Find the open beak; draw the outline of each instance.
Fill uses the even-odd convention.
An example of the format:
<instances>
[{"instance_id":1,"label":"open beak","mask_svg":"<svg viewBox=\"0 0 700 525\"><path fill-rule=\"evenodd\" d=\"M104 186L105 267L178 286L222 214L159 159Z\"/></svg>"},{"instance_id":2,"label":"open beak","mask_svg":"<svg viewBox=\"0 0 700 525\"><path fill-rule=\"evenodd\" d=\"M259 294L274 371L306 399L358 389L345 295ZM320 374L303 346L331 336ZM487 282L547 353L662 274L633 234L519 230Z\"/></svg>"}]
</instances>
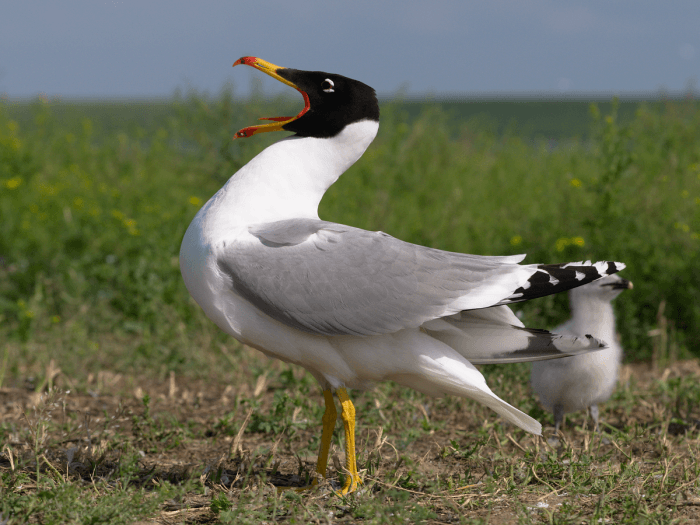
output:
<instances>
[{"instance_id":1,"label":"open beak","mask_svg":"<svg viewBox=\"0 0 700 525\"><path fill-rule=\"evenodd\" d=\"M280 76L277 72L282 69L287 69L275 65L256 57L247 56L239 59L233 65L234 67L241 64L251 66L263 72L285 84L294 88L300 92L304 98L305 106L295 117L263 117L258 120L265 120L274 121L273 123L247 127L240 130L234 135L233 140L237 138L248 138L255 134L266 132L283 130L283 126L303 116L310 108L310 103L308 95L294 84Z\"/></svg>"}]
</instances>

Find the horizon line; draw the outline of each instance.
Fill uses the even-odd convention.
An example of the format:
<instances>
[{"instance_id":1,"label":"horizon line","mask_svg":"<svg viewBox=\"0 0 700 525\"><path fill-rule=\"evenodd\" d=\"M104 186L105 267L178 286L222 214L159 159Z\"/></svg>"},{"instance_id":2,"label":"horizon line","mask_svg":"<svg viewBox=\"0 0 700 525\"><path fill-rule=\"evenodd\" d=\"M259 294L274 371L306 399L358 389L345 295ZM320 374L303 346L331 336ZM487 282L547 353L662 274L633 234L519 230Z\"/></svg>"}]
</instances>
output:
<instances>
[{"instance_id":1,"label":"horizon line","mask_svg":"<svg viewBox=\"0 0 700 525\"><path fill-rule=\"evenodd\" d=\"M700 99L700 91L681 90L677 91L664 90L644 91L570 91L566 92L538 90L539 91L509 91L441 92L410 93L404 92L376 93L380 102L423 102L514 101L606 101L617 98L621 101L652 101ZM186 98L193 95L203 98L218 98L226 89L222 89L215 94L205 91L189 90L184 93L177 90L168 95L72 95L50 94L39 92L33 95L14 96L4 92L0 94L0 103L8 102L21 104L41 100L52 103L83 103L88 102L127 103L163 103L170 102L178 98ZM244 96L233 96L235 102L246 103L256 100L275 100L286 99L292 102L296 98L291 94L280 92L267 94L263 93L249 93Z\"/></svg>"}]
</instances>

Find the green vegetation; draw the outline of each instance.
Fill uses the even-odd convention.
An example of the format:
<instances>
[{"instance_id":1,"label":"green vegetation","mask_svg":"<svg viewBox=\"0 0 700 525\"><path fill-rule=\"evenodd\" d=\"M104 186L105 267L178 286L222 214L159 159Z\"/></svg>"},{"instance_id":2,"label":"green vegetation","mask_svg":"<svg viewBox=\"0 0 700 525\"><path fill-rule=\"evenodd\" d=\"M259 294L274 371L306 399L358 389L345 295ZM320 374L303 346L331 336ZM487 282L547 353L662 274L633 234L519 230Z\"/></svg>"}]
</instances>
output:
<instances>
[{"instance_id":1,"label":"green vegetation","mask_svg":"<svg viewBox=\"0 0 700 525\"><path fill-rule=\"evenodd\" d=\"M194 213L232 173L279 135L231 142L232 133L263 114L293 111L286 100L241 104L227 92L212 101L195 96L147 107L120 123L116 105L103 107L109 127L99 123L99 106L87 106L82 115L75 106L36 101L27 106L0 105L0 256L0 336L22 344L63 339L82 369L101 368L99 348L106 336L118 346L133 345L123 358L111 353L108 366L122 370L156 362L173 371L194 366L190 338L209 324L189 298L180 278L177 260L181 238ZM635 283L635 291L618 299L620 328L628 360L650 358L649 331L663 326L666 353L700 348L700 169L700 109L693 99L653 108L640 104L633 120L620 125L614 103L609 116L592 107L591 140L561 140L557 146L512 135L497 135L479 128L477 122L463 124L458 136L451 137L446 112L428 104L409 126L406 105L384 105L379 137L360 161L329 192L321 204L321 217L369 229L380 229L405 240L449 250L481 254L528 253L527 262L613 259L629 265L623 274ZM530 326L552 327L566 315L566 297L548 298L518 306ZM215 330L208 329L211 338L222 340Z\"/></svg>"},{"instance_id":2,"label":"green vegetation","mask_svg":"<svg viewBox=\"0 0 700 525\"><path fill-rule=\"evenodd\" d=\"M461 399L432 399L387 383L375 393L353 394L358 413L359 465L365 472L365 492L344 499L323 492L278 494L269 484L301 484L313 471L320 432L321 399L312 378L235 343L216 328L189 297L180 277L177 254L184 231L199 207L242 165L281 135L273 133L231 143L232 134L261 116L295 112L290 100L236 102L228 90L216 98L189 96L151 104L76 104L39 100L28 103L0 102L0 394L0 474L0 523L129 523L158 515L163 521L243 523L336 521L475 523L517 520L523 523L631 522L640 515L650 523L670 523L698 502L698 406L697 370L671 369L638 381L628 376L606 407L607 435L595 435L582 428L584 415L577 415L558 448L505 426L487 409ZM583 122L579 107L550 105L551 130L534 121L511 123L504 113L484 114L449 104L384 103L379 136L361 160L328 192L321 205L322 218L391 234L404 240L450 250L482 254L528 253L527 263L611 259L628 263L624 274L636 287L615 302L627 362L652 360L657 367L699 353L700 334L700 105L695 100L593 106ZM549 420L526 390L527 366L485 367L489 383L501 396L542 421ZM565 297L558 295L515 306L529 327L552 327L569 315ZM547 106L532 100L528 110L539 117ZM343 476L331 465L331 477Z\"/></svg>"}]
</instances>

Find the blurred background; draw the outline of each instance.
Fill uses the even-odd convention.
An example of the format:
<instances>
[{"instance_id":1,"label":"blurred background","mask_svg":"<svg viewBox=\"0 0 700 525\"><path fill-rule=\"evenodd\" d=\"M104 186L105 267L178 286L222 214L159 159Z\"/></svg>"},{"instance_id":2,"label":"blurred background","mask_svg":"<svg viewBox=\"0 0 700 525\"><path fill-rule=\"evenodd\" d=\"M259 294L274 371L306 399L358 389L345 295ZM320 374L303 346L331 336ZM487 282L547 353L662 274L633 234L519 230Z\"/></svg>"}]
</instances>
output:
<instances>
[{"instance_id":1,"label":"blurred background","mask_svg":"<svg viewBox=\"0 0 700 525\"><path fill-rule=\"evenodd\" d=\"M234 132L261 117L297 111L302 105L297 93L251 68L230 68L239 56L255 55L282 66L340 73L376 87L382 103L381 133L362 159L328 192L321 205L322 218L388 233L405 240L448 250L482 254L528 253L527 263L609 259L626 262L624 274L636 287L615 302L626 360L663 363L700 353L700 116L696 85L700 62L700 4L689 0L667 5L629 1L610 2L498 1L469 5L463 2L361 2L153 2L111 1L15 2L3 7L0 36L0 384L44 375L51 360L76 380L105 368L122 372L151 371L163 378L172 371L197 376L224 375L234 341L220 333L188 296L179 274L178 255L182 235L196 212L230 175L283 133L230 142ZM529 302L515 307L528 326L550 328L569 316L565 295Z\"/></svg>"},{"instance_id":2,"label":"blurred background","mask_svg":"<svg viewBox=\"0 0 700 525\"><path fill-rule=\"evenodd\" d=\"M226 81L235 81L236 93L250 93L250 79L258 78L267 92L283 92L283 85L247 70L233 72L229 66L240 56L257 55L281 66L335 72L366 81L384 95L393 95L399 90L417 97L513 94L551 96L569 92L589 95L681 93L697 80L700 48L700 5L691 0L680 0L670 5L629 0L556 2L551 0L474 2L440 1L428 5L418 1L357 2L281 1L242 2L218 0L198 4L181 0L151 2L70 0L62 2L14 2L4 7L0 28L0 91L12 97L34 96L43 93L51 97L168 97L178 88L217 94Z\"/></svg>"}]
</instances>

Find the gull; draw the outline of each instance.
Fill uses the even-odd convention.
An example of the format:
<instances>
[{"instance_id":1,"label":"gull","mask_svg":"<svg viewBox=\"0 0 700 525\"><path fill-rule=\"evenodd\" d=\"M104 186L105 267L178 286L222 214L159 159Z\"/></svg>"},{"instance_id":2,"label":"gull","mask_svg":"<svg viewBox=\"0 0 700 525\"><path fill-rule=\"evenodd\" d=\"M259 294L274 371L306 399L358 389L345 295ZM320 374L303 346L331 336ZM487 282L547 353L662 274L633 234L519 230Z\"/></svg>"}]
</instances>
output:
<instances>
[{"instance_id":1,"label":"gull","mask_svg":"<svg viewBox=\"0 0 700 525\"><path fill-rule=\"evenodd\" d=\"M559 430L565 414L588 408L597 431L599 419L598 404L609 399L615 387L622 355L622 349L616 337L614 312L611 303L623 290L632 289L633 283L616 275L611 275L581 287L573 289L569 292L570 304L573 314L572 319L552 330L558 334L582 335L588 333L594 333L609 343L609 347L600 351L548 361L536 362L532 364L531 383L533 390L538 394L541 404L554 415L555 431Z\"/></svg>"},{"instance_id":2,"label":"gull","mask_svg":"<svg viewBox=\"0 0 700 525\"><path fill-rule=\"evenodd\" d=\"M317 206L327 189L365 152L379 130L379 108L375 91L364 83L336 74L279 67L257 57L245 56L233 64L251 66L300 92L306 105L296 116L263 118L272 122L242 129L233 138L247 138L263 132L284 130L296 133L268 147L246 164L201 208L186 231L180 250L180 269L188 291L212 321L242 343L257 349L266 355L306 368L322 386L325 408L316 473L325 478L330 444L337 416L333 393L339 398L345 435L346 475L340 494L354 492L362 482L355 458L355 410L346 389L368 389L380 381L390 380L430 395L455 395L479 401L525 431L540 435L542 425L493 394L474 364L516 362L574 355L604 347L604 343L593 337L558 336L543 330L527 330L506 305L570 289L621 270L625 265L613 262L519 265L525 256L481 256L447 252L404 242L382 232L372 232L319 219Z\"/></svg>"}]
</instances>

